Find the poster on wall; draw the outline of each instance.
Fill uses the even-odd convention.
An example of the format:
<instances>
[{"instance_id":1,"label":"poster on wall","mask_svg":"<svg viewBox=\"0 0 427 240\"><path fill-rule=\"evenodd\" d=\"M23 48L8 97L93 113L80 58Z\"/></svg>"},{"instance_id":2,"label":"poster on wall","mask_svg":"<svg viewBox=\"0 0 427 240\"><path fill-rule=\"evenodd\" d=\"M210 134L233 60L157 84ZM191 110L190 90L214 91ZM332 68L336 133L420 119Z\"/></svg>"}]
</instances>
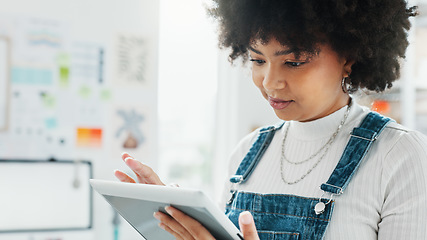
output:
<instances>
[{"instance_id":1,"label":"poster on wall","mask_svg":"<svg viewBox=\"0 0 427 240\"><path fill-rule=\"evenodd\" d=\"M8 141L3 141L0 151L2 156L27 157L39 157L43 158L47 155L51 155L52 151L45 151L57 145L64 146L65 140L62 136L56 142L55 134L60 123L56 114L58 99L61 95L57 93L56 84L60 74L66 77L66 72L61 70L58 64L58 55L66 50L69 37L67 24L57 20L18 15L9 15L5 14L0 17L0 31L3 35L7 35L10 40L10 52L9 71L7 80L9 84L8 88L1 87L1 96L7 96L8 116L9 121L7 134L0 136ZM0 70L1 76L8 71ZM3 85L3 77L0 78L0 85ZM5 100L0 100L2 107ZM2 91L9 91L7 95ZM60 152L64 152L63 147ZM4 61L3 57L0 62Z\"/></svg>"},{"instance_id":2,"label":"poster on wall","mask_svg":"<svg viewBox=\"0 0 427 240\"><path fill-rule=\"evenodd\" d=\"M71 73L74 83L80 85L98 86L105 82L104 76L105 48L102 44L95 43L91 42L86 42L80 41L72 44L71 47L71 63L72 73Z\"/></svg>"},{"instance_id":3,"label":"poster on wall","mask_svg":"<svg viewBox=\"0 0 427 240\"><path fill-rule=\"evenodd\" d=\"M115 61L114 65L115 71L115 75L114 80L116 85L135 87L147 87L149 83L147 75L148 60L148 44L146 39L141 36L129 34L119 34L116 38L115 49Z\"/></svg>"},{"instance_id":4,"label":"poster on wall","mask_svg":"<svg viewBox=\"0 0 427 240\"><path fill-rule=\"evenodd\" d=\"M123 106L117 106L113 108L112 115L113 115L112 120L113 127L112 128L113 139L114 139L112 146L113 151L112 156L119 156L123 152L128 152L135 156L146 158L146 161L153 158L152 152L155 142L149 137L153 135L150 131L154 128L151 118L151 112L149 106L127 104Z\"/></svg>"},{"instance_id":5,"label":"poster on wall","mask_svg":"<svg viewBox=\"0 0 427 240\"><path fill-rule=\"evenodd\" d=\"M16 17L14 21L16 29L14 31L14 38L16 45L14 56L16 60L16 63L27 63L32 65L43 66L49 68L57 65L58 57L59 53L65 51L69 48L70 39L69 32L69 24L58 20L33 17Z\"/></svg>"}]
</instances>

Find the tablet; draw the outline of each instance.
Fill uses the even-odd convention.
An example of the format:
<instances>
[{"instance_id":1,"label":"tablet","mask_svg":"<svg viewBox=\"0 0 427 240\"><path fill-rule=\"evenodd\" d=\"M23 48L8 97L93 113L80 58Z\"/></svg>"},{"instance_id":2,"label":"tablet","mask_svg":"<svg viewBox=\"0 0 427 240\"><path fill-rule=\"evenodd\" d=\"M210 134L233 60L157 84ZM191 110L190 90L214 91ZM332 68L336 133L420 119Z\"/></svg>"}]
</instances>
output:
<instances>
[{"instance_id":1,"label":"tablet","mask_svg":"<svg viewBox=\"0 0 427 240\"><path fill-rule=\"evenodd\" d=\"M202 191L188 188L141 184L91 179L90 183L94 189L105 198L114 209L137 231L147 240L164 240L175 239L173 236L158 226L159 221L153 217L153 213L159 211L166 213L164 209L167 206L172 206L182 211L198 221L207 228L216 239L233 240L239 240L243 239L242 235L236 227L216 205Z\"/></svg>"}]
</instances>

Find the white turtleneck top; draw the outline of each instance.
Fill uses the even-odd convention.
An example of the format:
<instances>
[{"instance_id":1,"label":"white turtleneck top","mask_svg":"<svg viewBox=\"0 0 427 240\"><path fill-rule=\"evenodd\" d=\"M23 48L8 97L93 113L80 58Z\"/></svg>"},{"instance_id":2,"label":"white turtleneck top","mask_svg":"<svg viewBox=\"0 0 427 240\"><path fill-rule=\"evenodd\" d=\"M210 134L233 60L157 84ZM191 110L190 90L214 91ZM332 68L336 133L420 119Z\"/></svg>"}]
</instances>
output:
<instances>
[{"instance_id":1,"label":"white turtleneck top","mask_svg":"<svg viewBox=\"0 0 427 240\"><path fill-rule=\"evenodd\" d=\"M410 240L416 240L427 239L427 137L418 132L409 130L394 122L388 124L367 154L342 195L335 197L335 205L331 221L327 228L324 240L372 240L376 239L387 240L401 239ZM251 192L264 193L290 194L308 197L320 198L323 192L318 186L327 181L338 162L350 137L351 130L359 125L363 118L369 113L369 109L360 106L353 101L347 120L323 159L304 179L293 185L286 184L282 179L280 165L284 135L289 123L289 130L285 144L285 155L290 161L297 162L307 159L325 145L340 124L348 107L344 107L328 116L311 122L302 122L290 121L277 131L270 145L247 182L239 185L237 189ZM258 134L258 130L245 137L239 144L231 156L229 168L229 177L235 173L241 161L247 153ZM321 153L312 159L301 165L293 165L283 161L283 175L287 181L297 180L312 168L321 155ZM227 200L231 184L226 185L223 201Z\"/></svg>"}]
</instances>

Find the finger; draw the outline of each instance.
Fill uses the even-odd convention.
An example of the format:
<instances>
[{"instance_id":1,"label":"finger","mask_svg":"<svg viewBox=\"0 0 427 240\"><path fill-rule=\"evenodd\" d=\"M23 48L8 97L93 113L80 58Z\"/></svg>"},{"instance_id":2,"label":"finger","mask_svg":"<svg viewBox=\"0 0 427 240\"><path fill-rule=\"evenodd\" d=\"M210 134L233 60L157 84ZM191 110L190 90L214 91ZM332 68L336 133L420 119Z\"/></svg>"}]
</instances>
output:
<instances>
[{"instance_id":1,"label":"finger","mask_svg":"<svg viewBox=\"0 0 427 240\"><path fill-rule=\"evenodd\" d=\"M160 179L156 173L148 166L138 161L131 157L125 158L125 162L136 175L140 183L150 184L161 185L165 185Z\"/></svg>"},{"instance_id":2,"label":"finger","mask_svg":"<svg viewBox=\"0 0 427 240\"><path fill-rule=\"evenodd\" d=\"M259 240L259 239L254 221L252 216L250 212L246 211L243 211L239 216L239 223L240 229L243 235L243 238L246 240Z\"/></svg>"},{"instance_id":3,"label":"finger","mask_svg":"<svg viewBox=\"0 0 427 240\"><path fill-rule=\"evenodd\" d=\"M179 234L175 232L170 228L166 225L162 223L159 223L159 227L173 235L176 239L177 240L184 240Z\"/></svg>"},{"instance_id":4,"label":"finger","mask_svg":"<svg viewBox=\"0 0 427 240\"><path fill-rule=\"evenodd\" d=\"M123 152L121 156L121 157L124 162L126 158L131 157L133 158L129 153L125 152Z\"/></svg>"},{"instance_id":5,"label":"finger","mask_svg":"<svg viewBox=\"0 0 427 240\"><path fill-rule=\"evenodd\" d=\"M202 240L214 239L213 237L207 229L200 223L194 219L182 212L175 208L169 206L164 209L178 222L196 239L204 239Z\"/></svg>"},{"instance_id":6,"label":"finger","mask_svg":"<svg viewBox=\"0 0 427 240\"><path fill-rule=\"evenodd\" d=\"M154 212L154 217L160 221L160 227L164 226L164 229L173 235L177 238L179 237L180 238L188 240L192 240L194 239L186 229L178 222L175 219L168 215L161 212Z\"/></svg>"},{"instance_id":7,"label":"finger","mask_svg":"<svg viewBox=\"0 0 427 240\"><path fill-rule=\"evenodd\" d=\"M115 170L114 173L115 177L121 181L122 182L136 183L134 179L129 176L125 173L119 170Z\"/></svg>"},{"instance_id":8,"label":"finger","mask_svg":"<svg viewBox=\"0 0 427 240\"><path fill-rule=\"evenodd\" d=\"M165 185L160 179L158 176L149 166L145 165L131 157L129 157L125 159L125 161L126 165L135 173L140 183L150 184L161 185Z\"/></svg>"}]
</instances>

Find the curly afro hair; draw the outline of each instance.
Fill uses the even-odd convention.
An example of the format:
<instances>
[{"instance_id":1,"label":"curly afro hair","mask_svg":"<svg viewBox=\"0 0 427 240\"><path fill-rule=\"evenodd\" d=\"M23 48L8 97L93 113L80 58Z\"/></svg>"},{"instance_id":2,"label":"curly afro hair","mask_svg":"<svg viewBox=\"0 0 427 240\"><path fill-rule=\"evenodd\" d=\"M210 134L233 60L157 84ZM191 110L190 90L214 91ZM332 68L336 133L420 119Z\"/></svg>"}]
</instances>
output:
<instances>
[{"instance_id":1,"label":"curly afro hair","mask_svg":"<svg viewBox=\"0 0 427 240\"><path fill-rule=\"evenodd\" d=\"M210 15L219 22L219 38L221 47L231 48L230 62L241 56L245 62L248 57L248 49L257 39L266 44L271 38L277 39L281 44L290 48L297 54L304 53L316 54L318 44L328 44L340 55L355 62L350 77L353 90L364 88L375 91L380 92L392 86L392 82L400 77L400 59L405 57L405 52L408 45L407 32L411 26L409 17L417 15L415 6L408 8L405 0L265 0L212 0L215 4L208 10Z\"/></svg>"}]
</instances>

